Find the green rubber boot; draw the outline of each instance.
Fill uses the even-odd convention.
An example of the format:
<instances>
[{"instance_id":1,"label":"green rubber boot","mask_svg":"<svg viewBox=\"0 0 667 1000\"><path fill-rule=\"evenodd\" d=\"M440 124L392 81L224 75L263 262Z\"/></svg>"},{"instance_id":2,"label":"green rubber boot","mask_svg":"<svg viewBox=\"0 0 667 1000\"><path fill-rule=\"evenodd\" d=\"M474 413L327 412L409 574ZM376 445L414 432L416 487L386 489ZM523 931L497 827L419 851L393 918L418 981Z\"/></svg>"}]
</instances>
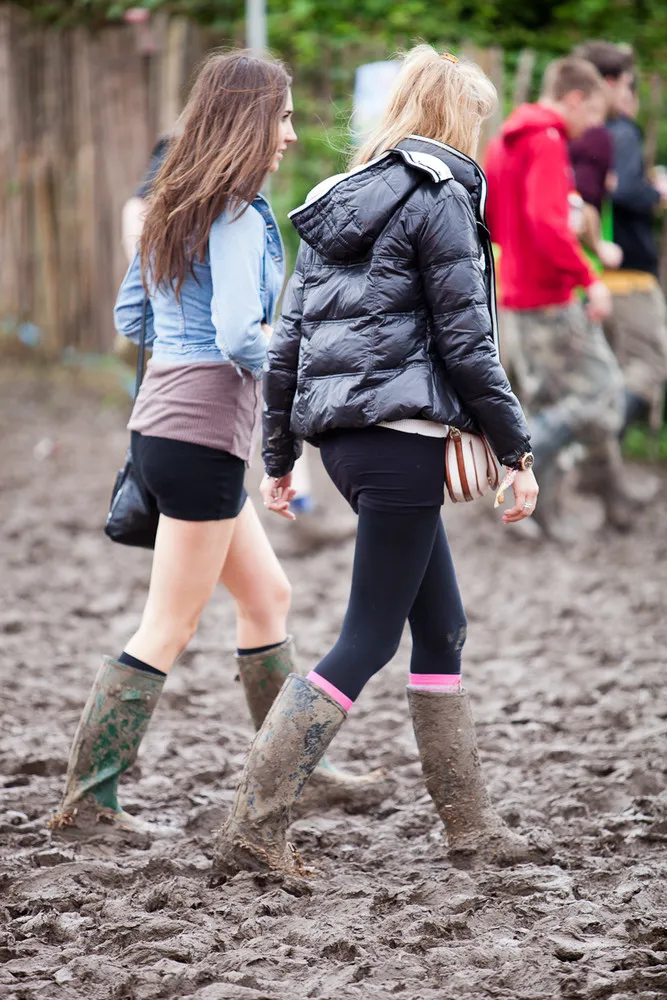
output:
<instances>
[{"instance_id":1,"label":"green rubber boot","mask_svg":"<svg viewBox=\"0 0 667 1000\"><path fill-rule=\"evenodd\" d=\"M148 726L165 682L165 677L138 670L109 657L104 657L81 717L73 742L67 771L65 792L61 804L49 823L50 829L72 836L104 832L125 835L156 836L173 834L177 831L152 826L125 812L118 803L117 792L119 776L136 761L139 746Z\"/></svg>"},{"instance_id":2,"label":"green rubber boot","mask_svg":"<svg viewBox=\"0 0 667 1000\"><path fill-rule=\"evenodd\" d=\"M347 773L337 768L324 757L321 761L299 800L298 809L312 811L341 804L351 811L364 811L380 803L393 791L395 784L388 779L382 768L361 776ZM289 636L280 646L266 652L236 656L237 669L243 686L252 721L256 731L260 729L271 707L290 673L298 673L294 640Z\"/></svg>"},{"instance_id":3,"label":"green rubber boot","mask_svg":"<svg viewBox=\"0 0 667 1000\"><path fill-rule=\"evenodd\" d=\"M297 875L308 874L299 856L287 839L291 809L346 717L344 709L326 693L305 678L291 674L281 689L253 743L244 767L229 819L217 837L213 865L214 875L223 879L244 870L278 870Z\"/></svg>"}]
</instances>

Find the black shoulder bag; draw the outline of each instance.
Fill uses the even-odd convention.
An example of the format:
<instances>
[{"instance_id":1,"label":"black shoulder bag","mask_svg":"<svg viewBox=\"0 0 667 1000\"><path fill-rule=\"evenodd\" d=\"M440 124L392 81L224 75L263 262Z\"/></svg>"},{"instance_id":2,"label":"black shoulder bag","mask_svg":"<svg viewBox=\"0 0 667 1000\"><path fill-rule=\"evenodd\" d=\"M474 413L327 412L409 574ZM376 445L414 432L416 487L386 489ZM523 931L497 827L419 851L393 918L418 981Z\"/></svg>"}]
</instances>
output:
<instances>
[{"instance_id":1,"label":"black shoulder bag","mask_svg":"<svg viewBox=\"0 0 667 1000\"><path fill-rule=\"evenodd\" d=\"M122 544L152 549L154 547L159 515L155 499L142 481L134 464L130 446L127 452L124 468L119 471L113 488L109 512L104 529L105 534L112 540ZM145 345L148 297L143 302L141 333L139 345L135 390L135 401L144 377Z\"/></svg>"}]
</instances>

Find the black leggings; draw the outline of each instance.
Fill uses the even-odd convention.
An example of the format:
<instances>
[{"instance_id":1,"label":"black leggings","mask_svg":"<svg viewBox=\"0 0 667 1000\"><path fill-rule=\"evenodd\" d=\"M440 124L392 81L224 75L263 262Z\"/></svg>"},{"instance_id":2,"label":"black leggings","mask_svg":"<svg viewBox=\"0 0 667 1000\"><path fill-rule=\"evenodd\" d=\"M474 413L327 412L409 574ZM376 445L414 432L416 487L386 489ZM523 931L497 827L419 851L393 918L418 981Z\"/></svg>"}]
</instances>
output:
<instances>
[{"instance_id":1,"label":"black leggings","mask_svg":"<svg viewBox=\"0 0 667 1000\"><path fill-rule=\"evenodd\" d=\"M415 674L452 674L461 672L461 653L466 633L466 621L445 531L440 516L440 506L400 507L394 510L373 509L362 502L359 506L359 520L349 603L340 636L333 648L316 667L316 671L350 699L355 700L370 677L391 660L399 646L405 622L409 621L413 643L410 671Z\"/></svg>"}]
</instances>

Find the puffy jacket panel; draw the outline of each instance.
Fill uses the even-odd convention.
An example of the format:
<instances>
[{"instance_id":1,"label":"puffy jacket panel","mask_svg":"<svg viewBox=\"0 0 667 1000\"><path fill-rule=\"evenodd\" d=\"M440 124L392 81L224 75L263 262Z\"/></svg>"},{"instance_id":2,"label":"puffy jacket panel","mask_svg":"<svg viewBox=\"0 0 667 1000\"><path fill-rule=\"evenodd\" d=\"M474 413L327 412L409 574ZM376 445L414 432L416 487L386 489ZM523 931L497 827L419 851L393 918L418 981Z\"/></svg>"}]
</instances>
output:
<instances>
[{"instance_id":1,"label":"puffy jacket panel","mask_svg":"<svg viewBox=\"0 0 667 1000\"><path fill-rule=\"evenodd\" d=\"M497 356L491 249L484 223L485 180L476 164L453 149L413 136L367 166L319 187L315 198L290 216L302 239L297 265L287 290L282 315L272 339L265 382L264 461L270 475L283 475L292 468L303 438L313 440L329 429L372 426L382 421L416 417L453 425L462 430L483 430L501 461L513 462L530 447L526 423Z\"/></svg>"}]
</instances>

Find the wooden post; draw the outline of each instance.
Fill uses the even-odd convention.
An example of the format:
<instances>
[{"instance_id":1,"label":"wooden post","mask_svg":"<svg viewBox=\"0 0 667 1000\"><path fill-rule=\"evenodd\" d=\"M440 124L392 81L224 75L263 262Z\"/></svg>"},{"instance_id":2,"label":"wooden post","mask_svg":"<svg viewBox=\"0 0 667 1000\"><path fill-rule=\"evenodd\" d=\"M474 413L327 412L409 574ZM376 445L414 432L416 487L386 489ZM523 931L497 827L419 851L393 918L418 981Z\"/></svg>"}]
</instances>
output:
<instances>
[{"instance_id":1,"label":"wooden post","mask_svg":"<svg viewBox=\"0 0 667 1000\"><path fill-rule=\"evenodd\" d=\"M494 84L498 93L498 106L492 117L483 124L477 155L478 162L483 162L485 150L489 141L498 130L503 120L504 70L503 63L503 50L497 47L487 48L481 48L468 43L462 45L462 52L465 57L477 63Z\"/></svg>"},{"instance_id":2,"label":"wooden post","mask_svg":"<svg viewBox=\"0 0 667 1000\"><path fill-rule=\"evenodd\" d=\"M0 227L0 329L30 321L43 331L42 346L55 358L69 345L85 352L109 349L113 336L113 303L126 266L120 243L120 210L145 171L148 153L160 128L171 128L180 110L194 61L201 53L202 33L186 20L155 17L157 52L148 55L137 49L135 33L131 25L111 26L95 34L82 29L58 31L37 27L28 14L10 4L0 4ZM164 59L158 48L164 42Z\"/></svg>"},{"instance_id":3,"label":"wooden post","mask_svg":"<svg viewBox=\"0 0 667 1000\"><path fill-rule=\"evenodd\" d=\"M534 50L530 49L523 49L520 53L518 58L514 82L512 98L512 106L516 107L521 104L527 102L530 98L532 82L536 59L536 54Z\"/></svg>"}]
</instances>

